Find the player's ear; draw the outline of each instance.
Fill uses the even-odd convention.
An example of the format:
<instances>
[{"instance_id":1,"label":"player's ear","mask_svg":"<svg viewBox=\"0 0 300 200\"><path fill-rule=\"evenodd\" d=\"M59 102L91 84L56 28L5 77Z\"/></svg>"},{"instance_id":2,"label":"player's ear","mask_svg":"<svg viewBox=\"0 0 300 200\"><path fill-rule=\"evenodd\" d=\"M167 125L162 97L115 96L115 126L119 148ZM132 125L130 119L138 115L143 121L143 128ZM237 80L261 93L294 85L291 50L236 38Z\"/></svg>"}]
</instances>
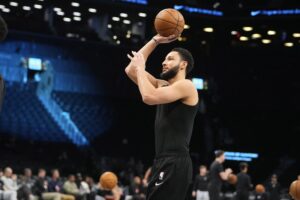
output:
<instances>
[{"instance_id":1,"label":"player's ear","mask_svg":"<svg viewBox=\"0 0 300 200\"><path fill-rule=\"evenodd\" d=\"M182 61L181 64L180 69L182 70L186 68L188 63L186 62L188 61Z\"/></svg>"}]
</instances>

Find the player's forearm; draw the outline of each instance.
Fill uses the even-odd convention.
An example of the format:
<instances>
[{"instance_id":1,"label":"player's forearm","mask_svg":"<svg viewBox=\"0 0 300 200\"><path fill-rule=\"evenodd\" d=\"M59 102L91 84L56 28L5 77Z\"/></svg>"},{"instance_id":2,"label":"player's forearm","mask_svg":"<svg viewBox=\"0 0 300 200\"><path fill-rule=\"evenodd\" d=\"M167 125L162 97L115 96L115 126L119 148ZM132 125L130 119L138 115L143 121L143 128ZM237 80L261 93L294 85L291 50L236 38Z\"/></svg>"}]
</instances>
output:
<instances>
[{"instance_id":1,"label":"player's forearm","mask_svg":"<svg viewBox=\"0 0 300 200\"><path fill-rule=\"evenodd\" d=\"M147 77L145 70L142 68L138 68L136 74L137 74L137 78L138 86L140 92L143 99L143 102L150 105L151 99L153 96L155 92L155 88L151 83Z\"/></svg>"},{"instance_id":2,"label":"player's forearm","mask_svg":"<svg viewBox=\"0 0 300 200\"><path fill-rule=\"evenodd\" d=\"M158 42L153 39L152 39L142 47L138 52L142 53L144 57L145 61L147 61L147 59L149 56L151 54L158 44ZM129 77L130 78L134 81L136 78L136 71L135 67L131 66L131 61L126 68L125 71L126 73Z\"/></svg>"},{"instance_id":3,"label":"player's forearm","mask_svg":"<svg viewBox=\"0 0 300 200\"><path fill-rule=\"evenodd\" d=\"M138 52L143 54L145 61L147 61L147 59L149 56L151 54L158 44L158 42L153 39L152 39L142 47ZM135 73L135 69L132 68L134 68L131 64L130 62L129 64L126 68L126 72L130 72L130 74L132 74L131 72L134 71Z\"/></svg>"},{"instance_id":4,"label":"player's forearm","mask_svg":"<svg viewBox=\"0 0 300 200\"><path fill-rule=\"evenodd\" d=\"M158 44L158 42L153 39L152 39L146 43L138 52L143 54L145 61L146 61L149 56L157 46Z\"/></svg>"}]
</instances>

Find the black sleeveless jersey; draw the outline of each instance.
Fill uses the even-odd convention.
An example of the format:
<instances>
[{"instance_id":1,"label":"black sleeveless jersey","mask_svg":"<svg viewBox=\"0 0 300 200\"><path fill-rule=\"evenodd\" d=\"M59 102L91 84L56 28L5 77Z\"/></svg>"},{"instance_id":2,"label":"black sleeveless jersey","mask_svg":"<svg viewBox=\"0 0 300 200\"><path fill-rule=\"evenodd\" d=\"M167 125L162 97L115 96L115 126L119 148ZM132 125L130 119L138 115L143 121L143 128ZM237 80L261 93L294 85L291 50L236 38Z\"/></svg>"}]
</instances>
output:
<instances>
[{"instance_id":1,"label":"black sleeveless jersey","mask_svg":"<svg viewBox=\"0 0 300 200\"><path fill-rule=\"evenodd\" d=\"M189 145L192 134L193 127L194 121L198 108L198 102L195 106L186 105L179 100L168 104L162 104L157 106L155 124L155 145L156 157L165 154L189 154Z\"/></svg>"}]
</instances>

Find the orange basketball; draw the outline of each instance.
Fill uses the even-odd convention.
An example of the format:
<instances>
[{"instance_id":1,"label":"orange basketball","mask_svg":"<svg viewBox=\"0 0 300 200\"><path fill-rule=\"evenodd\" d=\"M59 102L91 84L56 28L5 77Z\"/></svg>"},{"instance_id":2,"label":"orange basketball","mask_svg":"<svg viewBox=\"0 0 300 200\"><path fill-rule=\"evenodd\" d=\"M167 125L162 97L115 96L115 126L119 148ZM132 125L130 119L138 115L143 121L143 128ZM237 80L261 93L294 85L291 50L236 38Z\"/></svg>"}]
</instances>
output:
<instances>
[{"instance_id":1,"label":"orange basketball","mask_svg":"<svg viewBox=\"0 0 300 200\"><path fill-rule=\"evenodd\" d=\"M158 34L159 34L166 37L171 35L173 34L177 36L179 36L182 32L184 28L185 22L183 15L178 11L174 9L170 8L168 8L163 10L162 10L156 15L154 23L155 28Z\"/></svg>"},{"instance_id":2,"label":"orange basketball","mask_svg":"<svg viewBox=\"0 0 300 200\"><path fill-rule=\"evenodd\" d=\"M255 188L255 191L258 193L264 193L265 191L265 187L261 184L257 184Z\"/></svg>"},{"instance_id":3,"label":"orange basketball","mask_svg":"<svg viewBox=\"0 0 300 200\"><path fill-rule=\"evenodd\" d=\"M294 181L293 181L290 186L289 190L289 194L291 195L293 199L298 200L300 200L300 181L298 180Z\"/></svg>"},{"instance_id":4,"label":"orange basketball","mask_svg":"<svg viewBox=\"0 0 300 200\"><path fill-rule=\"evenodd\" d=\"M117 184L118 180L117 176L112 172L111 172L107 171L109 172L104 172L100 177L100 183L103 188L109 190L113 189Z\"/></svg>"},{"instance_id":5,"label":"orange basketball","mask_svg":"<svg viewBox=\"0 0 300 200\"><path fill-rule=\"evenodd\" d=\"M236 184L237 182L237 176L234 174L229 174L228 179L227 181L231 184Z\"/></svg>"}]
</instances>

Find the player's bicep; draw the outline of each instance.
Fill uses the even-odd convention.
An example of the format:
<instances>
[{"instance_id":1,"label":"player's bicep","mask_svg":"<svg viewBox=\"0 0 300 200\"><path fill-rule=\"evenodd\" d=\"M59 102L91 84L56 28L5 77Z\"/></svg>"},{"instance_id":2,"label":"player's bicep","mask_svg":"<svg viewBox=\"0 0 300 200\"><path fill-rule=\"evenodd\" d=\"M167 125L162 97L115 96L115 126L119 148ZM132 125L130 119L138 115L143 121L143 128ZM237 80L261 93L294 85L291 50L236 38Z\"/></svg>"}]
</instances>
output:
<instances>
[{"instance_id":1,"label":"player's bicep","mask_svg":"<svg viewBox=\"0 0 300 200\"><path fill-rule=\"evenodd\" d=\"M129 68L127 68L126 73L131 80L137 85L138 85L138 83L136 73L135 71ZM146 72L148 80L149 80L152 85L156 88L158 87L158 79L157 79L149 73L147 72Z\"/></svg>"},{"instance_id":2,"label":"player's bicep","mask_svg":"<svg viewBox=\"0 0 300 200\"><path fill-rule=\"evenodd\" d=\"M176 83L173 83L175 84L165 87L160 87L156 89L154 93L149 96L146 103L153 105L159 104L163 104L173 102L188 97L191 86L188 82L180 82Z\"/></svg>"}]
</instances>

